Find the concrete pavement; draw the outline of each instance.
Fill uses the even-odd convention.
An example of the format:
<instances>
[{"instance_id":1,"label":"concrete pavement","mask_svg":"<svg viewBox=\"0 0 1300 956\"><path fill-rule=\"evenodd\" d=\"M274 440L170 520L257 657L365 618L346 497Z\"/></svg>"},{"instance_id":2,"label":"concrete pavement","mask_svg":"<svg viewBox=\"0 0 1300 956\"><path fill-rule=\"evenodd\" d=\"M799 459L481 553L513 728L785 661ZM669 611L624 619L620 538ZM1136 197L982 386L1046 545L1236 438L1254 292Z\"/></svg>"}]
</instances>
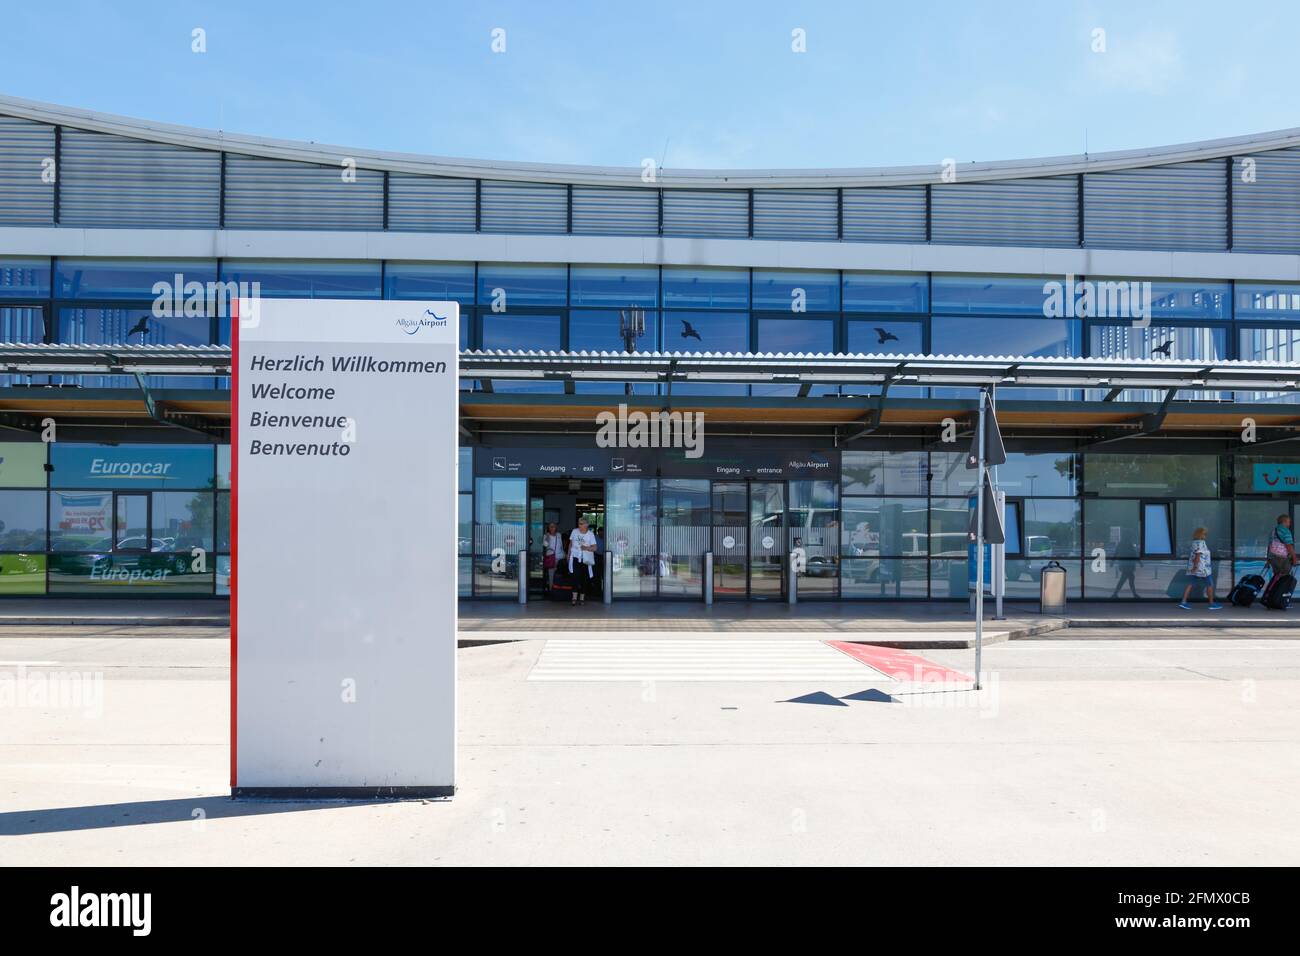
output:
<instances>
[{"instance_id":1,"label":"concrete pavement","mask_svg":"<svg viewBox=\"0 0 1300 956\"><path fill-rule=\"evenodd\" d=\"M460 650L460 790L452 801L376 804L231 802L226 797L228 711L225 640L193 637L189 628L130 635L0 637L0 662L43 661L52 668L97 670L105 676L102 716L29 707L6 709L0 748L0 859L15 864L888 864L1300 864L1300 827L1286 811L1300 784L1300 644L1263 629L1230 638L1187 631L1187 639L1075 640L1013 641L988 648L985 691L908 689L865 667L859 680L826 674L778 680L736 680L727 667L744 667L743 657L723 659L713 680L530 680L547 641L502 643ZM971 667L970 651L936 649L925 657L958 669Z\"/></svg>"}]
</instances>

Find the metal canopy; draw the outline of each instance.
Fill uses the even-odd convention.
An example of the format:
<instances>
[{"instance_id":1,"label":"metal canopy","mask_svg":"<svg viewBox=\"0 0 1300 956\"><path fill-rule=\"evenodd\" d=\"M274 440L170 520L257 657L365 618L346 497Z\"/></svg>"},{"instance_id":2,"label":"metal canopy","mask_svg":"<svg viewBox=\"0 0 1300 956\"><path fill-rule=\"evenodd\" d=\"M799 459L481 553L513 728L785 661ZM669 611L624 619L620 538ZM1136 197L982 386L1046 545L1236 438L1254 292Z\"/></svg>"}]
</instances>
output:
<instances>
[{"instance_id":1,"label":"metal canopy","mask_svg":"<svg viewBox=\"0 0 1300 956\"><path fill-rule=\"evenodd\" d=\"M826 384L972 386L996 385L1024 388L1081 388L1222 391L1234 390L1300 392L1300 364L1247 361L1216 362L1146 359L995 357L862 354L854 355L797 354L552 352L474 351L460 353L460 377L475 379L591 381L604 382L706 382L738 384Z\"/></svg>"},{"instance_id":2,"label":"metal canopy","mask_svg":"<svg viewBox=\"0 0 1300 956\"><path fill-rule=\"evenodd\" d=\"M122 374L230 376L231 348L224 346L141 345L99 346L89 345L0 343L0 372L11 374Z\"/></svg>"}]
</instances>

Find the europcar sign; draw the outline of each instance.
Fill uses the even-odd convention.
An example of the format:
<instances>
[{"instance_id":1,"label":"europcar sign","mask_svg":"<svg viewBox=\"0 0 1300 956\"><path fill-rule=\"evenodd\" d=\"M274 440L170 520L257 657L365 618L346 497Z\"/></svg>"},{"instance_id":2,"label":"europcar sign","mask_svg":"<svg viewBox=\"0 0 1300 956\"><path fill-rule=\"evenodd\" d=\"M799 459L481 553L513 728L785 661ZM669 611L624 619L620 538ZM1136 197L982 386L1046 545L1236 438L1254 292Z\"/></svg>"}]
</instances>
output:
<instances>
[{"instance_id":1,"label":"europcar sign","mask_svg":"<svg viewBox=\"0 0 1300 956\"><path fill-rule=\"evenodd\" d=\"M234 360L232 511L232 790L236 795L379 796L450 795L455 781L455 723L458 305L453 302L358 302L315 300L241 300Z\"/></svg>"}]
</instances>

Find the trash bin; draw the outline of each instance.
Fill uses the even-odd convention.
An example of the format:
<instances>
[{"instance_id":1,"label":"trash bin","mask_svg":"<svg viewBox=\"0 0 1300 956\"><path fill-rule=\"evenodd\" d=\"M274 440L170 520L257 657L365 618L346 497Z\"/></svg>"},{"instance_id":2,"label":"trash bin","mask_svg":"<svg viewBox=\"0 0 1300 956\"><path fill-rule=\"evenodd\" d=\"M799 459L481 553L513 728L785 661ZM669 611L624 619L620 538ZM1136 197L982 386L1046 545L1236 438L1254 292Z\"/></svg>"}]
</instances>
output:
<instances>
[{"instance_id":1,"label":"trash bin","mask_svg":"<svg viewBox=\"0 0 1300 956\"><path fill-rule=\"evenodd\" d=\"M1040 613L1063 613L1066 609L1067 575L1065 568L1056 561L1051 561L1042 569L1040 581Z\"/></svg>"}]
</instances>

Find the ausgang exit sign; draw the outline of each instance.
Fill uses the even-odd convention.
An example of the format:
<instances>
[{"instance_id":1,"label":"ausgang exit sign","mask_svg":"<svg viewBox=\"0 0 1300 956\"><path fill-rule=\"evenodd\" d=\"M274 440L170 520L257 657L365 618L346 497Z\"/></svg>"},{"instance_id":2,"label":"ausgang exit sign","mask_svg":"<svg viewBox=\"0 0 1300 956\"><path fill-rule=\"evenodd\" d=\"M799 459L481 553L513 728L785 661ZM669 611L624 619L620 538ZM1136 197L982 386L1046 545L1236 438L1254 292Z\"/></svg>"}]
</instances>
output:
<instances>
[{"instance_id":1,"label":"ausgang exit sign","mask_svg":"<svg viewBox=\"0 0 1300 956\"><path fill-rule=\"evenodd\" d=\"M232 790L235 795L360 797L451 795L455 779L455 736L458 304L451 302L369 302L241 299L234 326L232 525Z\"/></svg>"}]
</instances>

